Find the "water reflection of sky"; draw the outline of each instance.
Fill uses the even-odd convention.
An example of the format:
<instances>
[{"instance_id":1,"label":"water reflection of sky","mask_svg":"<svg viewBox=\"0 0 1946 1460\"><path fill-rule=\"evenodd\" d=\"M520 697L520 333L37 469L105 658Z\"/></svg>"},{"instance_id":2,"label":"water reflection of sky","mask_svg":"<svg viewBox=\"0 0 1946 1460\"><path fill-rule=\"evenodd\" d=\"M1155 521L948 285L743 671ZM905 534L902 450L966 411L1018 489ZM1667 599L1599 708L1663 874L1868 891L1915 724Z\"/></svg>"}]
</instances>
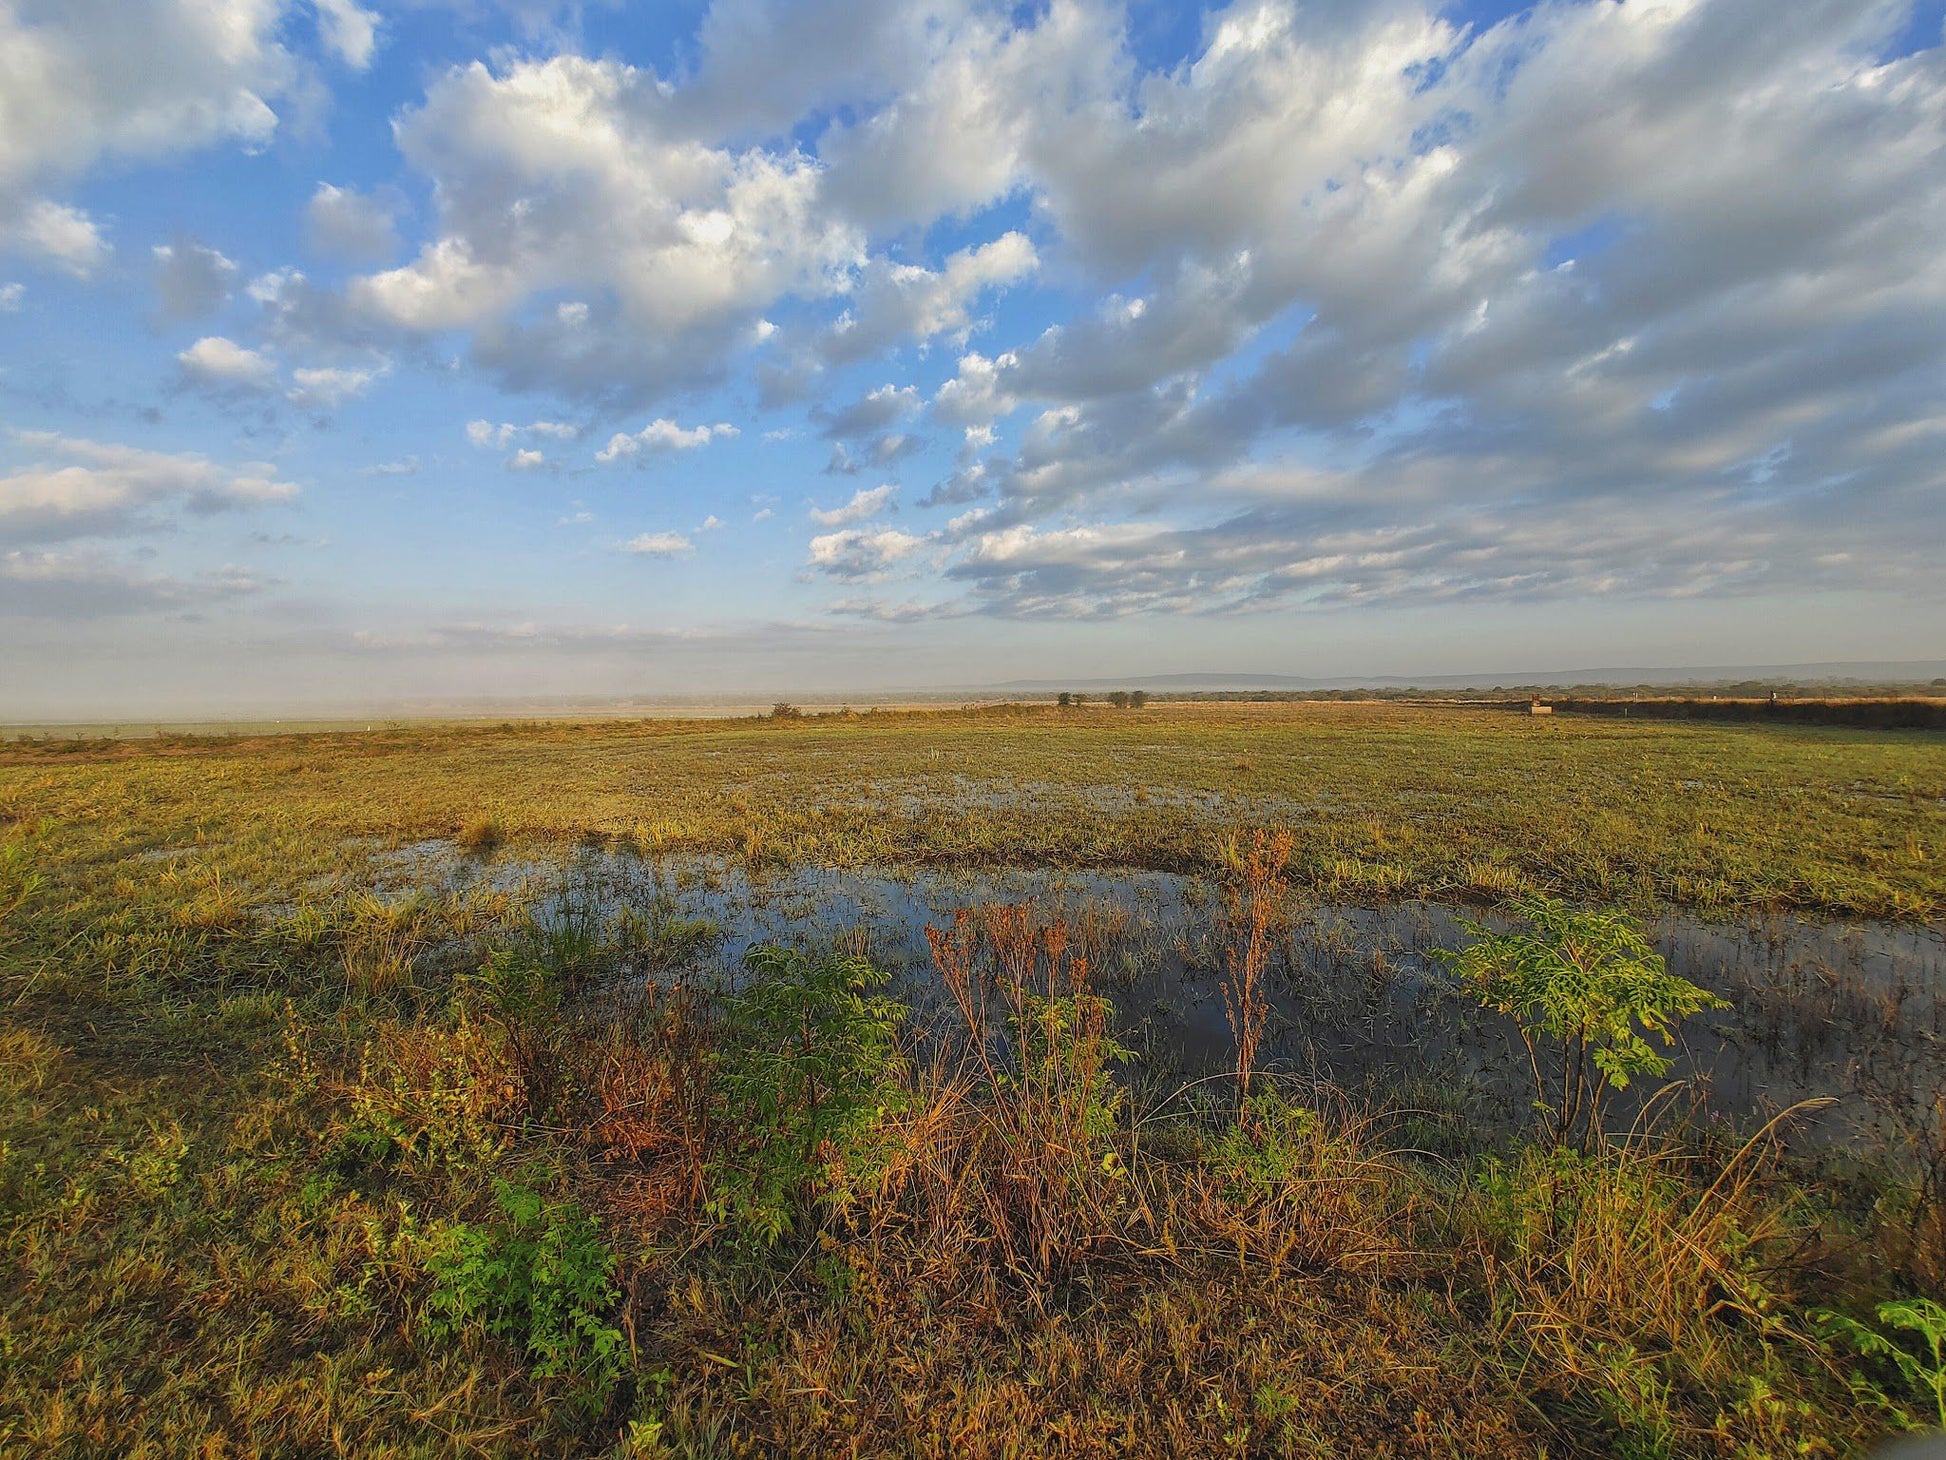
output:
<instances>
[{"instance_id":1,"label":"water reflection of sky","mask_svg":"<svg viewBox=\"0 0 1946 1460\"><path fill-rule=\"evenodd\" d=\"M700 918L717 932L688 966L694 976L732 982L749 947L770 942L817 948L861 944L925 1021L937 1003L925 931L978 904L1030 902L1068 927L1071 947L1087 955L1095 984L1115 1001L1125 1040L1140 1053L1136 1077L1154 1089L1226 1068L1233 1048L1216 975L1223 962L1219 890L1204 881L1165 873L993 869L904 870L798 867L756 873L724 860L583 850L564 862L463 855L447 842L424 842L388 854L382 861L390 888L517 889L531 896L543 920L576 902L613 914L629 907L653 923ZM1801 1122L1802 1137L1856 1135L1868 1115L1858 1094L1860 1070L1899 1068L1910 1081L1944 1080L1946 933L1941 927L1816 921L1771 911L1725 922L1665 911L1649 930L1672 970L1730 999L1732 1009L1691 1022L1671 1070L1708 1117L1748 1126L1801 1099L1835 1096L1839 1104ZM1272 1015L1263 1057L1273 1068L1368 1090L1442 1090L1441 1101L1500 1124L1530 1099L1526 1063L1508 1026L1455 998L1433 953L1465 943L1467 911L1419 900L1358 907L1292 896L1270 983ZM1623 1116L1661 1084L1653 1081L1620 1097Z\"/></svg>"}]
</instances>

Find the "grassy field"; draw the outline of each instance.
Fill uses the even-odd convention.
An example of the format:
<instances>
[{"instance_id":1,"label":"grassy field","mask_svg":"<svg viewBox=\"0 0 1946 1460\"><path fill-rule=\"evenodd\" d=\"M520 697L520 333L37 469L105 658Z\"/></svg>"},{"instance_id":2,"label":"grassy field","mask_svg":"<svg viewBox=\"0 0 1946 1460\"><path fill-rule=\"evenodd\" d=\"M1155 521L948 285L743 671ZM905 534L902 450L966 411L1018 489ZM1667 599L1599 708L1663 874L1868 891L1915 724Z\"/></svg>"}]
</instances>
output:
<instances>
[{"instance_id":1,"label":"grassy field","mask_svg":"<svg viewBox=\"0 0 1946 1460\"><path fill-rule=\"evenodd\" d=\"M973 1011L952 1050L914 1040L851 944L778 954L736 994L686 976L710 930L648 909L538 918L517 892L373 894L400 849L433 837L545 856L583 843L783 865L1136 867L1197 873L1224 891L1239 998L1266 968L1251 939L1293 902L1418 896L1485 905L1540 892L1643 917L1670 906L1727 916L1759 908L1920 923L1946 914L1946 742L1933 734L1510 716L1505 711L1312 704L874 714L790 720L449 727L306 735L11 741L0 755L0 1453L26 1455L1846 1455L1941 1414L1946 1313L1923 1302L1946 1282L1946 1128L1904 1168L1797 1163L1748 1131L1685 1128L1625 1139L1514 1137L1431 1154L1401 1111L1262 1076L1248 1098L1220 1083L1159 1113L1124 1099L1119 1052L1082 959L1032 913L993 910L941 935L941 975ZM1261 828L1288 832L1271 869L1225 847ZM997 1064L986 1008L1013 1032Z\"/></svg>"}]
</instances>

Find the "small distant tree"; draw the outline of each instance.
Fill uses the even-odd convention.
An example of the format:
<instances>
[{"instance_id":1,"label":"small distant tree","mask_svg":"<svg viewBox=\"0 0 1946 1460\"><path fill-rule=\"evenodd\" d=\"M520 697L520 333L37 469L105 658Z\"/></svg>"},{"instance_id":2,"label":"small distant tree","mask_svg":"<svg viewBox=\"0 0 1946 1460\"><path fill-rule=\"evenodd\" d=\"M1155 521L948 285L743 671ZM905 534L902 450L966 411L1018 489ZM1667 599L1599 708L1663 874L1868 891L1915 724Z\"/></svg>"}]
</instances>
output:
<instances>
[{"instance_id":1,"label":"small distant tree","mask_svg":"<svg viewBox=\"0 0 1946 1460\"><path fill-rule=\"evenodd\" d=\"M1462 950L1440 954L1462 985L1485 1006L1512 1018L1528 1055L1536 1092L1536 1108L1544 1114L1552 1142L1600 1142L1604 1107L1613 1090L1624 1088L1637 1076L1666 1076L1672 1061L1659 1050L1672 1047L1677 1026L1695 1013L1727 1006L1706 990L1670 972L1639 928L1619 912L1581 911L1545 896L1516 900L1511 909L1526 926L1500 933L1473 922L1464 924L1475 940ZM1547 1069L1558 1058L1558 1074Z\"/></svg>"},{"instance_id":2,"label":"small distant tree","mask_svg":"<svg viewBox=\"0 0 1946 1460\"><path fill-rule=\"evenodd\" d=\"M1057 697L1057 703L1060 708L1068 708L1072 706L1074 702L1074 696L1069 692L1060 692Z\"/></svg>"},{"instance_id":3,"label":"small distant tree","mask_svg":"<svg viewBox=\"0 0 1946 1460\"><path fill-rule=\"evenodd\" d=\"M1073 705L1080 706L1087 704L1088 696L1084 693L1077 692L1073 696Z\"/></svg>"},{"instance_id":4,"label":"small distant tree","mask_svg":"<svg viewBox=\"0 0 1946 1460\"><path fill-rule=\"evenodd\" d=\"M786 721L803 719L803 713L799 707L787 702L778 702L773 705L769 717L774 721Z\"/></svg>"},{"instance_id":5,"label":"small distant tree","mask_svg":"<svg viewBox=\"0 0 1946 1460\"><path fill-rule=\"evenodd\" d=\"M1118 709L1125 709L1129 707L1130 699L1128 692L1119 690L1110 693L1108 699L1111 706Z\"/></svg>"},{"instance_id":6,"label":"small distant tree","mask_svg":"<svg viewBox=\"0 0 1946 1460\"><path fill-rule=\"evenodd\" d=\"M1148 698L1146 692L1141 690L1137 690L1130 693L1129 698L1129 706L1136 709L1145 708Z\"/></svg>"}]
</instances>

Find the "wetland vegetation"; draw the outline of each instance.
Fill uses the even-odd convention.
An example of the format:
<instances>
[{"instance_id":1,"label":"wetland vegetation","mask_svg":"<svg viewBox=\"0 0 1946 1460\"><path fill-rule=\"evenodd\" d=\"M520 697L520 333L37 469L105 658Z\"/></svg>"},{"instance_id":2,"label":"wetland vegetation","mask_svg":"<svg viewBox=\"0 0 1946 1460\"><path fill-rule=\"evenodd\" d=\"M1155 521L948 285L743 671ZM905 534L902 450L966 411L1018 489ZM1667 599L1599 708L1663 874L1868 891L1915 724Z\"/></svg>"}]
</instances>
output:
<instances>
[{"instance_id":1,"label":"wetland vegetation","mask_svg":"<svg viewBox=\"0 0 1946 1460\"><path fill-rule=\"evenodd\" d=\"M1928 732L1516 715L1496 708L1210 703L780 716L743 721L390 727L366 733L7 742L0 769L0 1454L1850 1456L1903 1429L1940 1423L1946 1276L1946 743Z\"/></svg>"}]
</instances>

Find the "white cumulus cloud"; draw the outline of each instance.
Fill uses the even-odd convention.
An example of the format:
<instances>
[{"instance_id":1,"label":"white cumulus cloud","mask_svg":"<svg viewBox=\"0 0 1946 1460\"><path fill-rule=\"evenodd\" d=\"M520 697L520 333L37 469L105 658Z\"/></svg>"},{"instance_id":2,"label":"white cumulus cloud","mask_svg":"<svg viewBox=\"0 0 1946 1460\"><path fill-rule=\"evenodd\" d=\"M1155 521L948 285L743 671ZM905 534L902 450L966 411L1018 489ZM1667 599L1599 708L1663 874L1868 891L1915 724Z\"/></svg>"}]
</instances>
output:
<instances>
[{"instance_id":1,"label":"white cumulus cloud","mask_svg":"<svg viewBox=\"0 0 1946 1460\"><path fill-rule=\"evenodd\" d=\"M912 557L927 545L927 538L890 528L868 529L850 528L814 537L809 544L808 565L811 570L844 580L871 582L888 577L896 566Z\"/></svg>"},{"instance_id":2,"label":"white cumulus cloud","mask_svg":"<svg viewBox=\"0 0 1946 1460\"><path fill-rule=\"evenodd\" d=\"M738 429L726 423L706 424L685 428L666 418L658 418L635 433L615 433L604 448L596 453L596 460L605 464L646 453L655 454L695 450L715 440L738 436Z\"/></svg>"},{"instance_id":3,"label":"white cumulus cloud","mask_svg":"<svg viewBox=\"0 0 1946 1460\"><path fill-rule=\"evenodd\" d=\"M87 279L104 265L113 252L95 220L83 210L41 199L31 204L9 225L0 214L0 242L42 257L76 278Z\"/></svg>"},{"instance_id":4,"label":"white cumulus cloud","mask_svg":"<svg viewBox=\"0 0 1946 1460\"><path fill-rule=\"evenodd\" d=\"M364 368L338 367L298 367L291 372L292 386L286 396L293 404L306 409L333 409L366 393L375 380L389 371L388 363Z\"/></svg>"},{"instance_id":5,"label":"white cumulus cloud","mask_svg":"<svg viewBox=\"0 0 1946 1460\"><path fill-rule=\"evenodd\" d=\"M666 531L662 532L644 532L623 544L623 551L636 555L660 558L676 557L686 555L693 551L695 545L689 538L678 532Z\"/></svg>"},{"instance_id":6,"label":"white cumulus cloud","mask_svg":"<svg viewBox=\"0 0 1946 1460\"><path fill-rule=\"evenodd\" d=\"M322 253L359 262L378 262L389 260L399 249L397 226L391 209L375 197L320 181L306 207L305 222L311 247Z\"/></svg>"},{"instance_id":7,"label":"white cumulus cloud","mask_svg":"<svg viewBox=\"0 0 1946 1460\"><path fill-rule=\"evenodd\" d=\"M0 243L44 254L71 272L85 277L103 264L109 250L94 220L48 193L108 157L141 162L224 142L254 147L269 141L279 122L272 104L295 85L298 70L278 39L284 8L277 0L11 0L0 7L0 155Z\"/></svg>"},{"instance_id":8,"label":"white cumulus cloud","mask_svg":"<svg viewBox=\"0 0 1946 1460\"><path fill-rule=\"evenodd\" d=\"M194 384L217 392L256 393L267 391L275 384L276 365L269 357L222 336L204 336L178 354L177 361L185 379Z\"/></svg>"},{"instance_id":9,"label":"white cumulus cloud","mask_svg":"<svg viewBox=\"0 0 1946 1460\"><path fill-rule=\"evenodd\" d=\"M883 484L869 489L859 488L846 503L831 509L812 509L809 513L810 520L817 525L828 527L847 526L878 515L892 505L900 489L894 484Z\"/></svg>"},{"instance_id":10,"label":"white cumulus cloud","mask_svg":"<svg viewBox=\"0 0 1946 1460\"><path fill-rule=\"evenodd\" d=\"M184 320L208 315L228 299L238 277L238 265L217 250L192 239L180 239L175 243L157 246L152 250L158 299L165 319Z\"/></svg>"},{"instance_id":11,"label":"white cumulus cloud","mask_svg":"<svg viewBox=\"0 0 1946 1460\"><path fill-rule=\"evenodd\" d=\"M364 9L353 0L313 0L322 37L328 48L353 70L362 71L369 67L376 47L379 17L375 12Z\"/></svg>"},{"instance_id":12,"label":"white cumulus cloud","mask_svg":"<svg viewBox=\"0 0 1946 1460\"><path fill-rule=\"evenodd\" d=\"M0 477L0 544L21 544L87 537L117 536L162 529L176 512L199 516L284 502L298 495L297 485L275 478L273 468L261 464L228 469L192 453L165 453L39 431L15 431L10 438L36 460Z\"/></svg>"}]
</instances>

